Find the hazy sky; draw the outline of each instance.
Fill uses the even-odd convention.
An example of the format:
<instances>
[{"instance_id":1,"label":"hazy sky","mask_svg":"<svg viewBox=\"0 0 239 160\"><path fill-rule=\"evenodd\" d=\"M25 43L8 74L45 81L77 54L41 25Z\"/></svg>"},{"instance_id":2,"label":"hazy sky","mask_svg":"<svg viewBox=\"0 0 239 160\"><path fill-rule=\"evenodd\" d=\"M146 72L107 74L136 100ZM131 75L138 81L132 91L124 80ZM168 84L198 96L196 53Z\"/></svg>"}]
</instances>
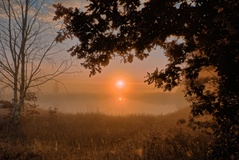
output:
<instances>
[{"instance_id":1,"label":"hazy sky","mask_svg":"<svg viewBox=\"0 0 239 160\"><path fill-rule=\"evenodd\" d=\"M60 111L75 112L79 112L89 110L97 110L111 114L132 113L143 113L158 114L171 112L181 107L185 107L187 104L180 89L176 89L171 93L163 93L162 90L154 88L154 85L148 85L144 82L147 72L153 72L157 66L159 70L163 69L167 62L167 60L164 56L162 49L158 48L151 52L149 57L143 61L135 59L133 63L129 64L120 63L120 59L117 58L110 63L107 67L103 68L102 73L101 73L89 78L89 70L85 70L82 66L78 68L80 73L72 75L63 75L57 78L63 82L66 88L59 84L52 82L47 84L41 88L41 93L39 96L39 102L41 106L45 108L54 107L58 107ZM51 4L61 3L67 7L81 7L86 5L86 1L74 0L48 0L45 5L45 14L46 12L50 23L54 15L54 9ZM78 42L69 40L63 44L59 44L63 47L62 57L70 58L70 53L67 53L66 50ZM115 84L117 80L124 80L125 86L119 89ZM76 60L79 66L81 60ZM76 59L76 57L72 58Z\"/></svg>"},{"instance_id":2,"label":"hazy sky","mask_svg":"<svg viewBox=\"0 0 239 160\"><path fill-rule=\"evenodd\" d=\"M60 107L66 111L81 111L87 109L97 109L104 112L115 113L151 113L155 114L166 113L174 111L178 108L187 106L188 105L184 99L181 88L176 89L170 93L169 92L165 93L162 90L154 88L154 85L149 85L144 82L147 72L153 72L157 66L160 70L164 68L167 63L167 60L164 55L162 49L158 48L151 52L149 57L143 61L135 59L133 63L129 64L120 63L120 59L112 60L110 64L103 69L101 73L89 78L89 71L81 67L81 73L73 76L68 75L63 78L68 91L67 98L64 98L66 93L65 94L63 88L55 90L61 98L54 101L53 96L49 96L50 98L56 106L63 105ZM86 5L86 1L72 0L53 0L52 3L61 3L65 6L70 7L76 6L81 7ZM125 80L125 86L120 90L115 84L118 79ZM66 49L75 43L74 41L67 41ZM77 63L81 63L79 59Z\"/></svg>"}]
</instances>

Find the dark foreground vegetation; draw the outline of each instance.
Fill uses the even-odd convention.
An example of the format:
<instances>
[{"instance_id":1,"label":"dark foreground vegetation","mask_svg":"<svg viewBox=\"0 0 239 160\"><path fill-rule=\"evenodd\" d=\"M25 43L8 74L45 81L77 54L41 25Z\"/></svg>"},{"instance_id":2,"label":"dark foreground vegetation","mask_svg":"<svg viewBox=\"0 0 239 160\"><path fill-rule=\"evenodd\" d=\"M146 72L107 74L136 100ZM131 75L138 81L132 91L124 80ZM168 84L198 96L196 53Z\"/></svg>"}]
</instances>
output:
<instances>
[{"instance_id":1,"label":"dark foreground vegetation","mask_svg":"<svg viewBox=\"0 0 239 160\"><path fill-rule=\"evenodd\" d=\"M22 123L18 129L13 129L1 118L0 131L0 160L8 159L33 160L41 160L45 159L50 160L60 159L79 160L163 160L199 160L206 159L208 144L210 137L206 134L199 131L194 131L183 124L178 124L178 119L187 118L189 113L189 109L184 109L168 115L153 116L149 115L125 115L113 116L100 113L80 113L75 115L58 113L55 115L50 114L46 111L40 110L40 114L24 118Z\"/></svg>"}]
</instances>

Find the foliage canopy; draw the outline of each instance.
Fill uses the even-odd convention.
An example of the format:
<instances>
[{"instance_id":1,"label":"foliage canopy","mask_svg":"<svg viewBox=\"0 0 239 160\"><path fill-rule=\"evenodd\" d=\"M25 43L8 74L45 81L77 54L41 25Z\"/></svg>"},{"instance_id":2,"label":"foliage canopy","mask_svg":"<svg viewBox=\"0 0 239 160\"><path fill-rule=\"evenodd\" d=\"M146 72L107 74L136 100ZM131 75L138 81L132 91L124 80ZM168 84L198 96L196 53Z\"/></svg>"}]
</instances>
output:
<instances>
[{"instance_id":1,"label":"foliage canopy","mask_svg":"<svg viewBox=\"0 0 239 160\"><path fill-rule=\"evenodd\" d=\"M239 155L239 69L239 56L238 52L239 48L239 2L236 0L218 0L214 1L206 0L151 0L143 3L139 0L89 0L89 4L84 12L77 8L66 8L60 4L54 5L56 9L54 20L63 19L64 25L56 39L60 42L68 38L78 37L79 43L68 50L72 55L84 60L83 66L91 70L91 76L101 71L101 67L106 65L117 55L121 56L124 61L132 63L134 56L142 60L148 56L151 50L158 46L164 48L169 61L166 68L160 71L157 69L152 73L148 73L147 83L155 83L155 87L161 87L169 91L181 83L185 83L185 95L191 102L191 112L194 118L206 115L212 115L213 118L211 123L201 123L205 127L209 127L213 129L213 140L208 155L210 159L237 159Z\"/></svg>"}]
</instances>

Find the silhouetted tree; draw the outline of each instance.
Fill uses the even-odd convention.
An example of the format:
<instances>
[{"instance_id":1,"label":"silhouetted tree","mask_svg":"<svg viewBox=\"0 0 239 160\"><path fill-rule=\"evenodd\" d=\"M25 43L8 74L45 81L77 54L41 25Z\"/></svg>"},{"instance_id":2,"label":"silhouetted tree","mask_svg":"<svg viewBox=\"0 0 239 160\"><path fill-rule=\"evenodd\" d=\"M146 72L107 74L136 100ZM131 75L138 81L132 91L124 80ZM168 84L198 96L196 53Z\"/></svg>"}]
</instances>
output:
<instances>
[{"instance_id":1,"label":"silhouetted tree","mask_svg":"<svg viewBox=\"0 0 239 160\"><path fill-rule=\"evenodd\" d=\"M54 58L59 53L59 49L56 49L56 42L54 39L50 40L48 35L51 27L47 26L47 19L42 14L45 0L0 0L0 76L0 89L10 88L13 94L12 101L12 122L17 125L21 122L21 117L25 106L29 104L29 101L36 101L36 96L31 90L32 88L37 87L45 83L66 72L72 64L65 60L57 64ZM48 65L48 71L44 70L44 66Z\"/></svg>"},{"instance_id":2,"label":"silhouetted tree","mask_svg":"<svg viewBox=\"0 0 239 160\"><path fill-rule=\"evenodd\" d=\"M212 115L212 122L196 123L204 127L210 127L213 131L213 140L208 155L210 159L239 159L239 153L239 53L239 2L235 0L151 0L143 3L139 0L89 0L89 4L84 12L77 8L66 8L60 4L54 5L56 9L54 20L64 19L64 26L60 31L56 40L60 42L66 39L75 37L79 39L79 43L70 48L71 55L84 60L82 64L84 67L91 70L90 76L101 71L101 67L107 65L111 59L117 56L121 56L124 61L132 63L134 56L142 60L148 56L151 50L159 46L165 49L165 54L168 58L169 62L164 70L159 71L157 68L153 73L148 73L148 79L146 80L149 84L154 83L156 87L161 87L166 90L170 91L181 83L185 83L185 97L191 101L191 112L194 118L206 115Z\"/></svg>"}]
</instances>

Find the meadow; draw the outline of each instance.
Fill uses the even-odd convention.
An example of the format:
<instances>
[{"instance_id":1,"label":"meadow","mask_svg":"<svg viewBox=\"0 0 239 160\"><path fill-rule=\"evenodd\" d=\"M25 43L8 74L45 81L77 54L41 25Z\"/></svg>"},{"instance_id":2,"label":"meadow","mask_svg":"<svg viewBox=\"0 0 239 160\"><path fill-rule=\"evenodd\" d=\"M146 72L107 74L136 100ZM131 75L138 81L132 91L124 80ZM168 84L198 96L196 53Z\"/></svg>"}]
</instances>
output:
<instances>
[{"instance_id":1,"label":"meadow","mask_svg":"<svg viewBox=\"0 0 239 160\"><path fill-rule=\"evenodd\" d=\"M198 130L194 131L185 124L177 124L178 120L183 118L187 120L189 113L189 109L185 108L173 113L166 115L158 115L158 116L139 114L135 115L121 115L115 116L98 112L94 112L71 114L58 113L56 114L49 114L48 111L39 110L39 114L23 118L22 124L17 128L11 127L5 120L1 119L0 128L0 159L3 160L76 160L199 160L206 159L207 150L210 136Z\"/></svg>"}]
</instances>

